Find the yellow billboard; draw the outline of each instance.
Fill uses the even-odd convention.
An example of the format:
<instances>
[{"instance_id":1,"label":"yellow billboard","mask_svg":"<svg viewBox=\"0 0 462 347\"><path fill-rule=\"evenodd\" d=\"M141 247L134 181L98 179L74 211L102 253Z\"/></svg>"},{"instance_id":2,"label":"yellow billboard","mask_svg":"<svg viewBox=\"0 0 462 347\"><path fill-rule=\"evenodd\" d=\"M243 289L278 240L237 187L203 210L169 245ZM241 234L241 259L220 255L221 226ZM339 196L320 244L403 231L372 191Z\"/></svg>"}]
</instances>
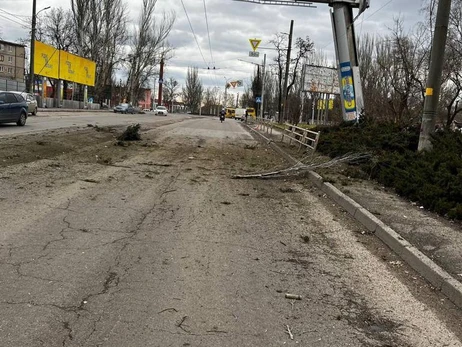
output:
<instances>
[{"instance_id":1,"label":"yellow billboard","mask_svg":"<svg viewBox=\"0 0 462 347\"><path fill-rule=\"evenodd\" d=\"M62 50L60 52L60 79L71 81L77 83L91 86L95 86L95 75L96 65L94 62Z\"/></svg>"},{"instance_id":2,"label":"yellow billboard","mask_svg":"<svg viewBox=\"0 0 462 347\"><path fill-rule=\"evenodd\" d=\"M70 53L62 50L59 50L49 45L43 43L39 41L35 41L34 66L34 70L35 74L55 79L60 79L90 86L95 86L96 63L92 61Z\"/></svg>"},{"instance_id":3,"label":"yellow billboard","mask_svg":"<svg viewBox=\"0 0 462 347\"><path fill-rule=\"evenodd\" d=\"M35 41L34 62L34 74L56 79L60 78L59 77L59 50L49 45L43 43L39 41Z\"/></svg>"}]
</instances>

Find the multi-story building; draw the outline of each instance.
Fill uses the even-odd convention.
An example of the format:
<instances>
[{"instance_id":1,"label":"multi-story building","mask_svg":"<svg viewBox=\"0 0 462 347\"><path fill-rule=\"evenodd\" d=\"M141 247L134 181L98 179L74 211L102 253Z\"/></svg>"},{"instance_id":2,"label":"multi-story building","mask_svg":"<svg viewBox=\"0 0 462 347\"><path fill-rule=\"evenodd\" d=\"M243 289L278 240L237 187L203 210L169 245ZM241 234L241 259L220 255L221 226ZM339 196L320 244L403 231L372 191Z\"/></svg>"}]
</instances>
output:
<instances>
[{"instance_id":1,"label":"multi-story building","mask_svg":"<svg viewBox=\"0 0 462 347\"><path fill-rule=\"evenodd\" d=\"M0 79L11 79L15 80L19 82L24 82L25 68L25 45L0 40Z\"/></svg>"}]
</instances>

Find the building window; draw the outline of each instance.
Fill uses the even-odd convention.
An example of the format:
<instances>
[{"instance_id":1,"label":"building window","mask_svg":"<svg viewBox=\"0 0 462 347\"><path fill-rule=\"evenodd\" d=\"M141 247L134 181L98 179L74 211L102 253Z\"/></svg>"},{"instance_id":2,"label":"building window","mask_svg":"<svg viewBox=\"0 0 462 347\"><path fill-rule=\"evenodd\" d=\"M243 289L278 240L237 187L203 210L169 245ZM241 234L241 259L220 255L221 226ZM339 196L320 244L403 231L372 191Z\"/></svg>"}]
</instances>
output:
<instances>
[{"instance_id":1,"label":"building window","mask_svg":"<svg viewBox=\"0 0 462 347\"><path fill-rule=\"evenodd\" d=\"M4 45L0 43L0 50L4 50Z\"/></svg>"},{"instance_id":2,"label":"building window","mask_svg":"<svg viewBox=\"0 0 462 347\"><path fill-rule=\"evenodd\" d=\"M4 72L4 67L2 66L0 66L0 72Z\"/></svg>"},{"instance_id":3,"label":"building window","mask_svg":"<svg viewBox=\"0 0 462 347\"><path fill-rule=\"evenodd\" d=\"M8 62L13 62L13 57L12 56L8 56Z\"/></svg>"},{"instance_id":4,"label":"building window","mask_svg":"<svg viewBox=\"0 0 462 347\"><path fill-rule=\"evenodd\" d=\"M3 62L4 60L4 55L0 55L0 62Z\"/></svg>"},{"instance_id":5,"label":"building window","mask_svg":"<svg viewBox=\"0 0 462 347\"><path fill-rule=\"evenodd\" d=\"M11 74L13 73L13 68L9 67L8 69L8 73Z\"/></svg>"},{"instance_id":6,"label":"building window","mask_svg":"<svg viewBox=\"0 0 462 347\"><path fill-rule=\"evenodd\" d=\"M13 47L12 46L8 46L8 50L9 52L13 52Z\"/></svg>"}]
</instances>

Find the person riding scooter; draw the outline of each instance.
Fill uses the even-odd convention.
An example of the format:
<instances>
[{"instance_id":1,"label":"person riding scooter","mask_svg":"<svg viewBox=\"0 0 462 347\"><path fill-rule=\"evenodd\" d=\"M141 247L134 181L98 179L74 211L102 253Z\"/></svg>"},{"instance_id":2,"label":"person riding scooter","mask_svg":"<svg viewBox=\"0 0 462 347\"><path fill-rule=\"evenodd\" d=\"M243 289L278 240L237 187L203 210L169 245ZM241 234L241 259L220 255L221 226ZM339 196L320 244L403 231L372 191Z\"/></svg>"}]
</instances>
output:
<instances>
[{"instance_id":1,"label":"person riding scooter","mask_svg":"<svg viewBox=\"0 0 462 347\"><path fill-rule=\"evenodd\" d=\"M220 111L220 120L222 123L225 119L225 116L226 112L224 108Z\"/></svg>"}]
</instances>

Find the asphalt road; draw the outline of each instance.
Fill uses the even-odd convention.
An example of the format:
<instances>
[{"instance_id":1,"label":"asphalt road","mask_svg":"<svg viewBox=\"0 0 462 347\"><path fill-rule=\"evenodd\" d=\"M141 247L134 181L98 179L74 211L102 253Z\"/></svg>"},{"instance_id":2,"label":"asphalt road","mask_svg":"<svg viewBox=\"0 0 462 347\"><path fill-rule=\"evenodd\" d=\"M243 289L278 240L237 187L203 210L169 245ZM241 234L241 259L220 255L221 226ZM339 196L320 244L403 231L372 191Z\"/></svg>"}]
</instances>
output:
<instances>
[{"instance_id":1,"label":"asphalt road","mask_svg":"<svg viewBox=\"0 0 462 347\"><path fill-rule=\"evenodd\" d=\"M176 119L189 118L191 115L183 114L170 114L167 116L157 116L152 113L140 114L130 115L132 114L115 114L111 112L51 112L42 111L38 117L29 116L25 127L20 127L15 124L0 124L0 137L16 134L32 133L55 129L86 126L90 124L101 126L106 126L127 125L135 123L151 124L168 119Z\"/></svg>"},{"instance_id":2,"label":"asphalt road","mask_svg":"<svg viewBox=\"0 0 462 347\"><path fill-rule=\"evenodd\" d=\"M76 142L74 151L22 163L3 164L0 180L0 346L112 346L159 346L235 347L252 346L385 346L408 347L461 346L461 331L453 323L462 319L459 314L450 315L440 307L426 305L422 294L432 291L404 265L394 268L381 259L380 252L388 252L383 246L317 190L300 180L232 180L232 174L263 171L284 166L284 162L263 144L256 142L242 125L234 121L219 122L216 118L182 119L173 124L154 126L142 134L143 141L125 146L114 146L112 134L89 129L80 130L81 142ZM18 160L34 146L51 146L72 137L65 131L16 137ZM287 299L286 294L301 295L301 300ZM434 293L433 301L442 299ZM74 142L78 131L71 134Z\"/></svg>"}]
</instances>

